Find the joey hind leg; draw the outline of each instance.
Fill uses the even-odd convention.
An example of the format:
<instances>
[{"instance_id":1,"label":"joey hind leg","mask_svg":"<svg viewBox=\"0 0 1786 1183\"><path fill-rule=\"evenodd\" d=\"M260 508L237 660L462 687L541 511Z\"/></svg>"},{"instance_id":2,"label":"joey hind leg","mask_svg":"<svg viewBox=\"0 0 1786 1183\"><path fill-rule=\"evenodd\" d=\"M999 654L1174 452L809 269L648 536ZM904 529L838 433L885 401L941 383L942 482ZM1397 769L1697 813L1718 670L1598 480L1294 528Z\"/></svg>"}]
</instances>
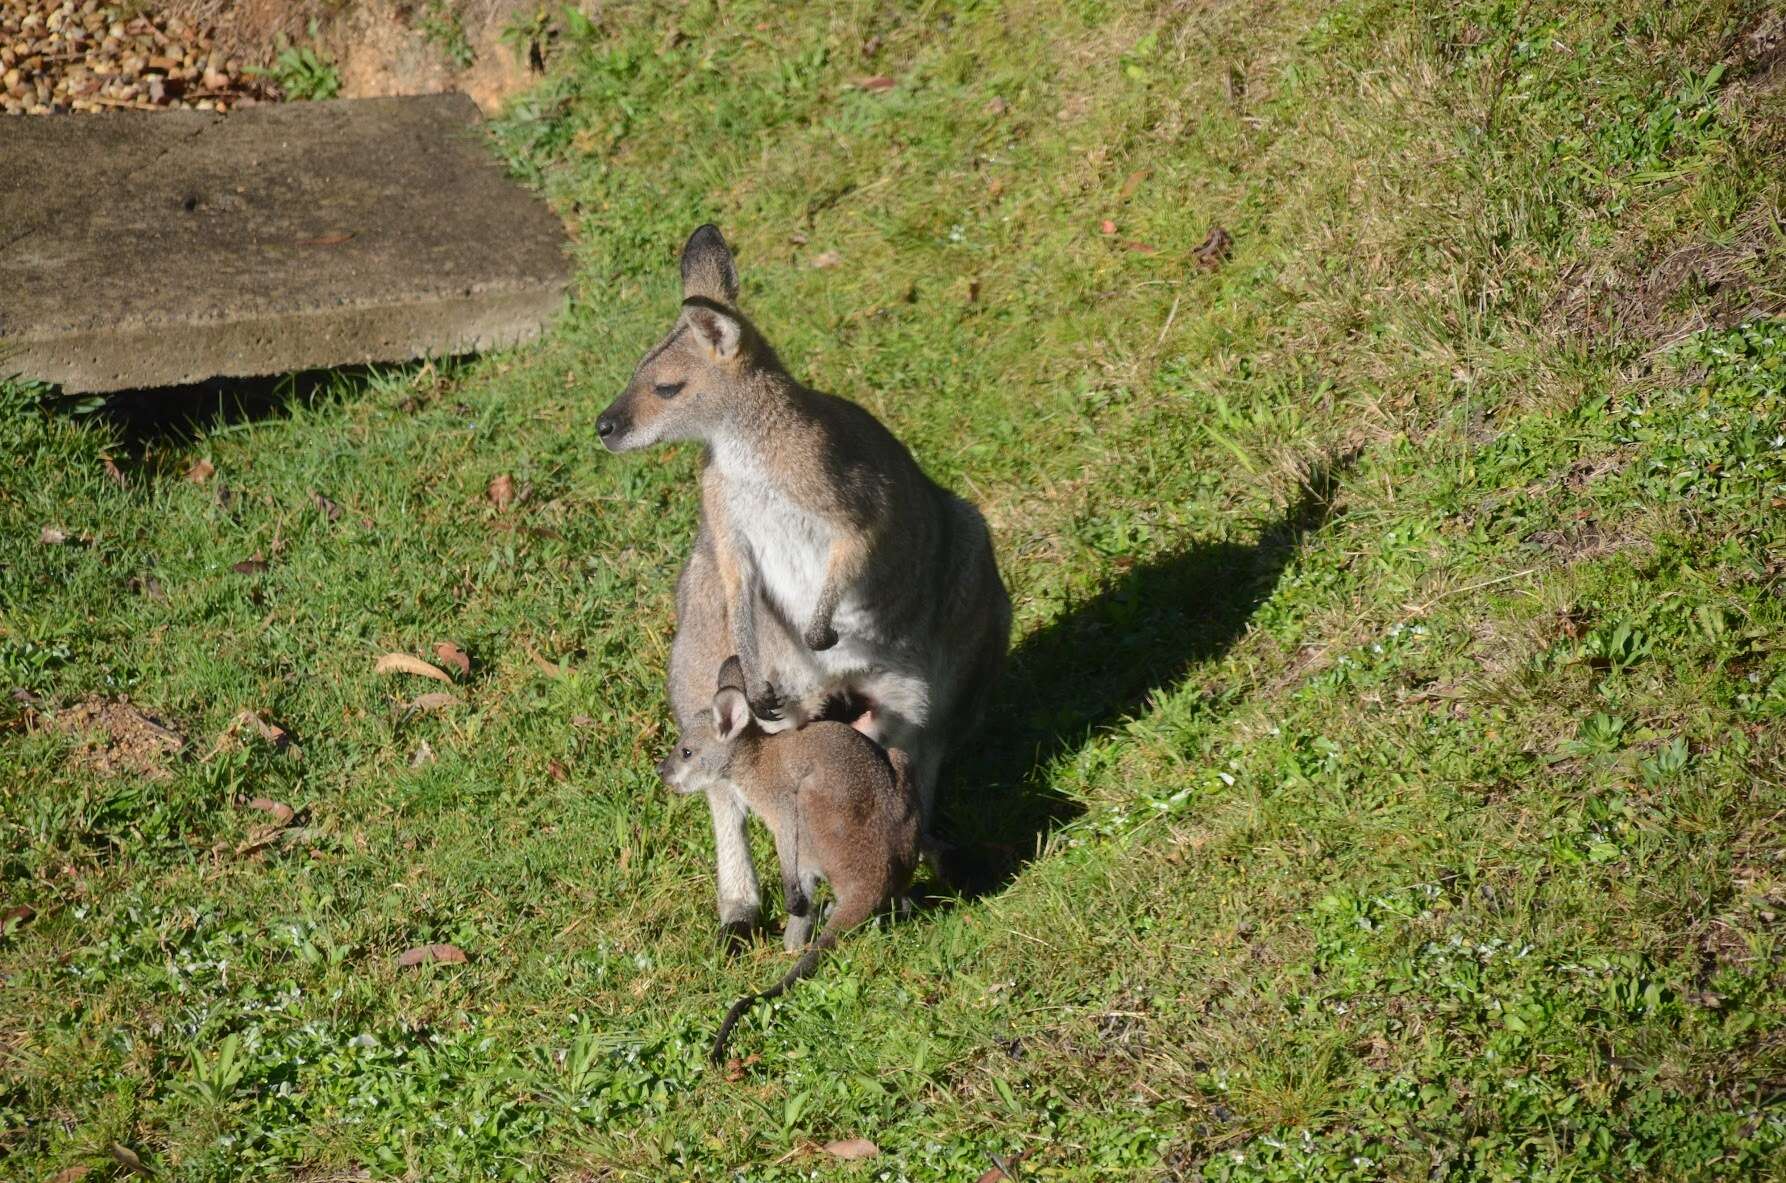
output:
<instances>
[{"instance_id":1,"label":"joey hind leg","mask_svg":"<svg viewBox=\"0 0 1786 1183\"><path fill-rule=\"evenodd\" d=\"M750 853L746 827L747 811L728 786L707 793L714 828L717 872L717 889L722 945L733 954L746 946L760 923L761 909L761 891Z\"/></svg>"}]
</instances>

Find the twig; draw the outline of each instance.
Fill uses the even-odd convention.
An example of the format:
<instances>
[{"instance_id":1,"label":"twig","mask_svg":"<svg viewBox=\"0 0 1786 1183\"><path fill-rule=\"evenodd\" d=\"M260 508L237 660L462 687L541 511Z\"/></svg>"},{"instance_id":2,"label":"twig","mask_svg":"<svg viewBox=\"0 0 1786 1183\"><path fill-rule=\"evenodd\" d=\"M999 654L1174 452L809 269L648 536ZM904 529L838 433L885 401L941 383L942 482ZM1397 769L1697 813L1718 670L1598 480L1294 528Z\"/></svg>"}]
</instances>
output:
<instances>
[{"instance_id":1,"label":"twig","mask_svg":"<svg viewBox=\"0 0 1786 1183\"><path fill-rule=\"evenodd\" d=\"M1168 316L1156 342L1156 346L1163 344L1167 334L1173 323L1179 307L1181 296L1176 294Z\"/></svg>"}]
</instances>

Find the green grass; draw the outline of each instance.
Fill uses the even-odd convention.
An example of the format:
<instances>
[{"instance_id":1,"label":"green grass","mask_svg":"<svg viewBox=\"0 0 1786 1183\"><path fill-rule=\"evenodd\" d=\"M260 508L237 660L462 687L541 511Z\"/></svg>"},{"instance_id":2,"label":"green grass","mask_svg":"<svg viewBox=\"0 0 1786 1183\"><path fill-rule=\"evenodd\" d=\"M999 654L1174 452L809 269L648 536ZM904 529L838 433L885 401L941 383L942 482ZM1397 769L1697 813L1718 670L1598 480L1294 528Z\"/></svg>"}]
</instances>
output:
<instances>
[{"instance_id":1,"label":"green grass","mask_svg":"<svg viewBox=\"0 0 1786 1183\"><path fill-rule=\"evenodd\" d=\"M0 905L36 909L0 934L0 1176L36 1180L131 1149L163 1178L976 1179L1000 1154L1026 1179L1777 1179L1786 1160L1786 744L1786 332L1780 247L1781 91L1747 52L1760 3L983 4L947 3L610 7L561 43L550 78L497 126L496 148L575 225L578 278L570 313L543 343L504 355L338 378L247 414L207 406L181 431L0 387L0 687L38 697L0 705ZM741 1026L737 1081L701 1062L724 1006L786 965L773 940L735 964L716 952L705 813L656 785L674 575L694 527L693 451L606 456L592 421L675 312L674 247L712 218L739 249L745 304L797 373L883 416L933 474L985 508L1017 606L1016 653L990 728L946 788L951 832L1026 859L1004 890L856 935L816 978ZM189 737L161 780L93 773L53 716L88 698L122 695ZM435 683L375 675L377 656L451 639L472 655L444 710L403 709ZM287 728L292 747L221 738L244 709ZM449 941L469 963L397 969L403 949ZM1225 267L1202 271L1191 252L1218 223L1236 244ZM881 1148L867 1163L834 1163L816 1145L860 1135ZM300 809L269 846L251 797ZM504 472L524 495L500 512L485 491Z\"/></svg>"}]
</instances>

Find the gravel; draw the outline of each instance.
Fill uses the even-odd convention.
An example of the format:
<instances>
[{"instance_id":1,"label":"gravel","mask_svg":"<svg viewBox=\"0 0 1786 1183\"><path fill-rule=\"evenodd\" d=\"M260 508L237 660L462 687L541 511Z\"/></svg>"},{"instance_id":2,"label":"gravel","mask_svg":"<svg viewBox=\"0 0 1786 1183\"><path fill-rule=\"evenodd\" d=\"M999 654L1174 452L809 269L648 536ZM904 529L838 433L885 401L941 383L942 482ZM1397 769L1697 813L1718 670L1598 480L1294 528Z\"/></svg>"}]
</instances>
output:
<instances>
[{"instance_id":1,"label":"gravel","mask_svg":"<svg viewBox=\"0 0 1786 1183\"><path fill-rule=\"evenodd\" d=\"M174 17L88 0L0 0L0 111L9 114L50 114L130 108L154 110L175 107L224 111L277 96L267 81L247 71L243 62L215 46L211 31Z\"/></svg>"}]
</instances>

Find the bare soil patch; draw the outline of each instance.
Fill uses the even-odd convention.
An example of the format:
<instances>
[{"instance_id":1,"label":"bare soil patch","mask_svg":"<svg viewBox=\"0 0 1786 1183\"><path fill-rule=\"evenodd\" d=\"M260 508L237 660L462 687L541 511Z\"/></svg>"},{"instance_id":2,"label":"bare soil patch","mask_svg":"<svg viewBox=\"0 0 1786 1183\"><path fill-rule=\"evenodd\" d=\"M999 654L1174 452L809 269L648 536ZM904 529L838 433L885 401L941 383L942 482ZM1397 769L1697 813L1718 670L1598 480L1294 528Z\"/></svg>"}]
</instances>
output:
<instances>
[{"instance_id":1,"label":"bare soil patch","mask_svg":"<svg viewBox=\"0 0 1786 1183\"><path fill-rule=\"evenodd\" d=\"M158 780L169 775L168 764L185 745L184 738L159 719L134 706L126 699L90 698L45 718L48 728L79 740L79 746L72 756L77 765L106 776L129 774Z\"/></svg>"}]
</instances>

